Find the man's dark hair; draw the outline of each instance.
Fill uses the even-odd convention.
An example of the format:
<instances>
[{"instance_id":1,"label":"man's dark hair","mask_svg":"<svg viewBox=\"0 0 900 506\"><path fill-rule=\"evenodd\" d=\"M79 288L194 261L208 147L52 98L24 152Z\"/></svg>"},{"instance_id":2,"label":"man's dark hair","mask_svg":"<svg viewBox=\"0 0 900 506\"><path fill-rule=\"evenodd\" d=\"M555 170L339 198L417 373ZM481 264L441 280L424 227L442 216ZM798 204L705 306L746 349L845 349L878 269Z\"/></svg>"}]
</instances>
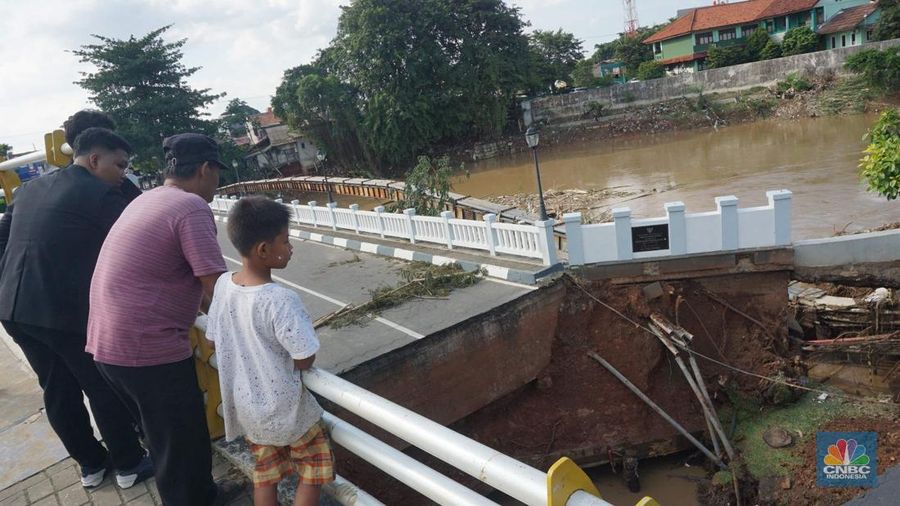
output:
<instances>
[{"instance_id":1,"label":"man's dark hair","mask_svg":"<svg viewBox=\"0 0 900 506\"><path fill-rule=\"evenodd\" d=\"M97 110L84 109L77 112L71 116L64 122L65 138L66 142L74 149L76 139L82 132L89 128L96 127L105 128L109 130L115 130L116 126L114 121L106 114Z\"/></svg>"},{"instance_id":2,"label":"man's dark hair","mask_svg":"<svg viewBox=\"0 0 900 506\"><path fill-rule=\"evenodd\" d=\"M167 156L167 162L162 171L165 178L171 178L187 180L192 178L197 172L204 162L194 163L173 163L169 156Z\"/></svg>"},{"instance_id":3,"label":"man's dark hair","mask_svg":"<svg viewBox=\"0 0 900 506\"><path fill-rule=\"evenodd\" d=\"M92 150L96 148L102 148L110 151L123 150L130 155L134 152L131 145L123 138L109 129L96 127L90 127L79 134L75 141L74 150L74 154L76 157L87 154Z\"/></svg>"},{"instance_id":4,"label":"man's dark hair","mask_svg":"<svg viewBox=\"0 0 900 506\"><path fill-rule=\"evenodd\" d=\"M227 230L230 241L243 256L248 256L254 247L261 242L273 241L290 224L290 211L285 205L260 196L250 196L239 199L229 212Z\"/></svg>"}]
</instances>

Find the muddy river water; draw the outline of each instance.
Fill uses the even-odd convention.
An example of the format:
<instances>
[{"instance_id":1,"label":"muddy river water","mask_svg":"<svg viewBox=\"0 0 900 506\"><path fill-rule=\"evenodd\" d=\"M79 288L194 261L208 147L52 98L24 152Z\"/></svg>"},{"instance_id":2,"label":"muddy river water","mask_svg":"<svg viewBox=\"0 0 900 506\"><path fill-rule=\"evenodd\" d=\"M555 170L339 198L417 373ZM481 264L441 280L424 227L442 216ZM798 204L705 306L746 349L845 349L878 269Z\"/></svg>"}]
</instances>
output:
<instances>
[{"instance_id":1,"label":"muddy river water","mask_svg":"<svg viewBox=\"0 0 900 506\"><path fill-rule=\"evenodd\" d=\"M837 229L857 230L900 220L900 202L890 202L867 191L859 179L857 166L866 143L861 139L877 118L874 114L852 116L765 121L722 128L637 136L540 149L540 166L544 189L596 189L611 188L649 195L623 202L627 197L609 204L629 206L635 217L664 216L663 203L680 200L686 203L688 213L714 210L714 196L737 195L741 207L766 204L765 190L786 188L794 193L793 231L795 239L831 236ZM534 167L530 152L468 164L470 178L458 177L454 180L454 191L480 198L535 191Z\"/></svg>"}]
</instances>

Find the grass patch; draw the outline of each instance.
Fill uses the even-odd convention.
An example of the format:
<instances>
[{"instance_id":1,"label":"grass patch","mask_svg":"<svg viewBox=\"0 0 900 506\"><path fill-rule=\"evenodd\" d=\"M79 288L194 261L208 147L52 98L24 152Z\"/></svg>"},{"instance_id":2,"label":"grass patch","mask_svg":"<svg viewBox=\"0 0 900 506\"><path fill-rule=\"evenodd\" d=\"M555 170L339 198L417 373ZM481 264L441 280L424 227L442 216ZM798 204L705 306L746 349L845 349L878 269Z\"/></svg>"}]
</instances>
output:
<instances>
[{"instance_id":1,"label":"grass patch","mask_svg":"<svg viewBox=\"0 0 900 506\"><path fill-rule=\"evenodd\" d=\"M867 83L865 79L859 76L855 76L840 80L834 87L824 91L819 98L819 108L824 114L835 115L847 112L860 113L865 111L866 103L875 98L876 94Z\"/></svg>"},{"instance_id":2,"label":"grass patch","mask_svg":"<svg viewBox=\"0 0 900 506\"><path fill-rule=\"evenodd\" d=\"M370 291L371 300L364 304L343 310L334 315L328 323L333 328L339 328L354 324L360 325L364 323L369 315L376 316L386 309L397 306L408 300L415 298L445 298L452 290L474 285L482 279L483 271L466 271L456 264L440 266L422 262L413 262L400 269L401 281L397 286L391 287L385 286Z\"/></svg>"},{"instance_id":3,"label":"grass patch","mask_svg":"<svg viewBox=\"0 0 900 506\"><path fill-rule=\"evenodd\" d=\"M886 407L874 404L862 404L832 396L822 403L816 401L817 393L805 392L794 405L783 407L763 407L751 399L732 396L733 403L736 407L738 419L734 436L735 445L742 455L748 470L754 477L771 476L786 476L792 466L802 462L799 451L807 442L814 438L818 428L836 418L861 415L884 416ZM768 446L763 439L764 431L778 425L791 433L794 438L793 444L787 447L775 449ZM727 406L720 414L724 424L731 420L733 409Z\"/></svg>"}]
</instances>

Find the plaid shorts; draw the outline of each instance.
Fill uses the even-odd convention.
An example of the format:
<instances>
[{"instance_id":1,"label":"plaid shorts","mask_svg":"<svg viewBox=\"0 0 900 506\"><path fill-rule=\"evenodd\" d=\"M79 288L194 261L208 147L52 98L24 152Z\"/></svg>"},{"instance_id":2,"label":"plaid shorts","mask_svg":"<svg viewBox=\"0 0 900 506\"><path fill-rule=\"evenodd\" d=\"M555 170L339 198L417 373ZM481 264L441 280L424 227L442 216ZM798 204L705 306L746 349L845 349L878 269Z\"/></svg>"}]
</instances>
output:
<instances>
[{"instance_id":1,"label":"plaid shorts","mask_svg":"<svg viewBox=\"0 0 900 506\"><path fill-rule=\"evenodd\" d=\"M328 437L320 420L297 441L288 446L282 446L258 445L249 441L252 453L257 460L253 474L253 482L255 488L275 485L290 474L296 473L301 483L308 485L323 485L334 481L334 459Z\"/></svg>"}]
</instances>

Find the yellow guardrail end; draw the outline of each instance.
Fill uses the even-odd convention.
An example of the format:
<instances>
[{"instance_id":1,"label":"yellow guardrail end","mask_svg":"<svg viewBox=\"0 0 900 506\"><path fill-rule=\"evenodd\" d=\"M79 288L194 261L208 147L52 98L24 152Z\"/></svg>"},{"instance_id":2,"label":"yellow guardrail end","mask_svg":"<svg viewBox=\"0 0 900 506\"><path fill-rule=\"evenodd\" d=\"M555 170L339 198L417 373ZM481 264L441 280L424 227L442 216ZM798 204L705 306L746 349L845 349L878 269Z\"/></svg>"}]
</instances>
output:
<instances>
[{"instance_id":1,"label":"yellow guardrail end","mask_svg":"<svg viewBox=\"0 0 900 506\"><path fill-rule=\"evenodd\" d=\"M654 499L650 497L644 497L644 498L637 502L635 506L660 506L660 504Z\"/></svg>"},{"instance_id":2,"label":"yellow guardrail end","mask_svg":"<svg viewBox=\"0 0 900 506\"><path fill-rule=\"evenodd\" d=\"M51 165L62 168L68 166L72 158L62 152L62 146L65 142L65 134L63 130L58 129L44 135L47 162Z\"/></svg>"},{"instance_id":3,"label":"yellow guardrail end","mask_svg":"<svg viewBox=\"0 0 900 506\"><path fill-rule=\"evenodd\" d=\"M572 494L579 490L601 497L599 491L583 470L568 457L562 457L550 467L547 473L548 506L564 506Z\"/></svg>"},{"instance_id":4,"label":"yellow guardrail end","mask_svg":"<svg viewBox=\"0 0 900 506\"><path fill-rule=\"evenodd\" d=\"M21 181L17 173L13 170L6 171L0 171L0 187L3 190L7 206L12 203L13 197L13 190L21 185Z\"/></svg>"}]
</instances>

